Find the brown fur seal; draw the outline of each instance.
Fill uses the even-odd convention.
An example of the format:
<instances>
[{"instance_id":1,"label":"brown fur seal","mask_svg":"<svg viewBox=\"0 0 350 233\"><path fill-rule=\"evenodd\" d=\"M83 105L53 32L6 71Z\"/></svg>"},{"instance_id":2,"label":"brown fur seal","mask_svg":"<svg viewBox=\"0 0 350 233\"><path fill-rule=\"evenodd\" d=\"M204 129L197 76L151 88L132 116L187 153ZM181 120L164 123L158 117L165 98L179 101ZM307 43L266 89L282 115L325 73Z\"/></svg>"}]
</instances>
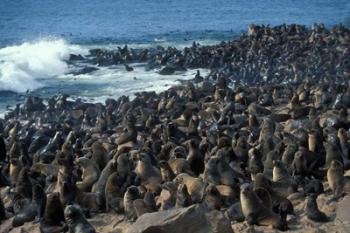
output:
<instances>
[{"instance_id":1,"label":"brown fur seal","mask_svg":"<svg viewBox=\"0 0 350 233\"><path fill-rule=\"evenodd\" d=\"M140 194L138 188L135 186L132 186L128 187L124 195L123 202L124 207L124 211L126 218L132 221L136 220L137 218L137 214L133 204L133 201L139 198L140 196Z\"/></svg>"},{"instance_id":2,"label":"brown fur seal","mask_svg":"<svg viewBox=\"0 0 350 233\"><path fill-rule=\"evenodd\" d=\"M334 195L334 198L337 198L341 196L342 194L345 183L344 173L343 168L343 166L340 161L334 160L330 163L330 167L328 169L327 174L327 178L329 186L332 191Z\"/></svg>"},{"instance_id":3,"label":"brown fur seal","mask_svg":"<svg viewBox=\"0 0 350 233\"><path fill-rule=\"evenodd\" d=\"M157 208L156 207L155 195L150 191L146 191L146 194L145 192L143 200L146 206L149 210L153 212L154 210L155 212Z\"/></svg>"},{"instance_id":4,"label":"brown fur seal","mask_svg":"<svg viewBox=\"0 0 350 233\"><path fill-rule=\"evenodd\" d=\"M203 176L205 182L210 184L219 185L220 183L220 175L217 169L217 165L219 161L218 157L214 156L209 159L205 165L205 168Z\"/></svg>"},{"instance_id":5,"label":"brown fur seal","mask_svg":"<svg viewBox=\"0 0 350 233\"><path fill-rule=\"evenodd\" d=\"M217 188L213 185L208 185L205 190L204 198L204 202L208 205L209 209L214 210L220 210L223 205L223 204L220 193Z\"/></svg>"},{"instance_id":6,"label":"brown fur seal","mask_svg":"<svg viewBox=\"0 0 350 233\"><path fill-rule=\"evenodd\" d=\"M187 207L191 205L192 203L191 197L189 193L188 194L187 186L184 184L179 184L177 189L176 202L175 206L176 208Z\"/></svg>"},{"instance_id":7,"label":"brown fur seal","mask_svg":"<svg viewBox=\"0 0 350 233\"><path fill-rule=\"evenodd\" d=\"M194 176L194 174L191 169L190 165L186 159L182 158L174 158L169 160L169 164L171 168L175 175L181 174L182 173L186 173Z\"/></svg>"},{"instance_id":8,"label":"brown fur seal","mask_svg":"<svg viewBox=\"0 0 350 233\"><path fill-rule=\"evenodd\" d=\"M49 164L40 163L37 163L33 164L30 170L33 172L39 173L47 177L51 175L52 176L57 176L58 172L58 167L57 165Z\"/></svg>"},{"instance_id":9,"label":"brown fur seal","mask_svg":"<svg viewBox=\"0 0 350 233\"><path fill-rule=\"evenodd\" d=\"M343 164L343 158L342 153L339 147L333 142L327 142L326 144L325 142L326 154L326 165L325 163L326 168L329 168L330 165L333 160L336 160Z\"/></svg>"},{"instance_id":10,"label":"brown fur seal","mask_svg":"<svg viewBox=\"0 0 350 233\"><path fill-rule=\"evenodd\" d=\"M91 160L95 162L98 166L100 170L103 170L107 163L107 152L106 150L100 142L94 142L91 146L92 156Z\"/></svg>"},{"instance_id":11,"label":"brown fur seal","mask_svg":"<svg viewBox=\"0 0 350 233\"><path fill-rule=\"evenodd\" d=\"M291 174L290 176L289 172L282 162L278 160L274 160L273 163L274 164L273 171L273 181L276 182L287 183L291 183L292 179Z\"/></svg>"},{"instance_id":12,"label":"brown fur seal","mask_svg":"<svg viewBox=\"0 0 350 233\"><path fill-rule=\"evenodd\" d=\"M178 185L174 183L176 182L166 182L162 184L162 189L160 193L159 197L156 197L156 204L158 208L158 210L166 210L170 209L174 207L176 203L177 189L177 187Z\"/></svg>"},{"instance_id":13,"label":"brown fur seal","mask_svg":"<svg viewBox=\"0 0 350 233\"><path fill-rule=\"evenodd\" d=\"M138 199L134 200L132 204L133 204L133 207L135 211L137 218L143 215L143 214L153 212L149 209L148 209L146 204L143 199Z\"/></svg>"},{"instance_id":14,"label":"brown fur seal","mask_svg":"<svg viewBox=\"0 0 350 233\"><path fill-rule=\"evenodd\" d=\"M329 220L328 216L323 212L319 210L316 199L317 199L317 194L312 194L307 197L307 201L305 209L308 219L312 220L316 222L328 222Z\"/></svg>"},{"instance_id":15,"label":"brown fur seal","mask_svg":"<svg viewBox=\"0 0 350 233\"><path fill-rule=\"evenodd\" d=\"M181 184L185 184L187 187L188 191L191 196L192 202L194 203L198 203L202 200L205 188L205 185L201 178L199 178L193 177L185 173L184 173L177 175L177 176L174 180L176 183Z\"/></svg>"},{"instance_id":16,"label":"brown fur seal","mask_svg":"<svg viewBox=\"0 0 350 233\"><path fill-rule=\"evenodd\" d=\"M116 140L115 142L118 146L124 144L128 142L136 142L137 138L137 131L134 125L134 122L132 121L128 122L127 121L127 125L125 129L124 128L124 133L119 136Z\"/></svg>"},{"instance_id":17,"label":"brown fur seal","mask_svg":"<svg viewBox=\"0 0 350 233\"><path fill-rule=\"evenodd\" d=\"M101 172L100 176L97 182L93 185L92 190L92 192L98 192L102 194L102 196L104 196L105 188L106 183L108 178L111 174L117 170L117 156L115 155L107 164Z\"/></svg>"},{"instance_id":18,"label":"brown fur seal","mask_svg":"<svg viewBox=\"0 0 350 233\"><path fill-rule=\"evenodd\" d=\"M188 152L187 159L189 162L191 169L194 173L197 176L202 173L203 173L204 169L204 156L199 149L197 144L194 140L190 140L188 144Z\"/></svg>"},{"instance_id":19,"label":"brown fur seal","mask_svg":"<svg viewBox=\"0 0 350 233\"><path fill-rule=\"evenodd\" d=\"M44 190L39 186L41 185L34 185L32 189L33 196L31 202L30 202L26 205L24 205L22 209L19 213L15 215L12 221L12 226L15 227L23 225L25 222L29 222L34 220L35 218L40 219L43 215L44 210L46 202L46 196Z\"/></svg>"},{"instance_id":20,"label":"brown fur seal","mask_svg":"<svg viewBox=\"0 0 350 233\"><path fill-rule=\"evenodd\" d=\"M250 224L254 224L266 226L271 226L280 230L288 230L287 224L282 222L279 216L268 209L262 204L262 202L253 190L249 184L243 184L241 187L241 193L240 198L242 211L249 225Z\"/></svg>"},{"instance_id":21,"label":"brown fur seal","mask_svg":"<svg viewBox=\"0 0 350 233\"><path fill-rule=\"evenodd\" d=\"M347 133L345 129L344 128L340 128L337 135L339 139L340 144L342 152L344 157L348 159L350 158L349 155L350 155L349 152L349 146Z\"/></svg>"},{"instance_id":22,"label":"brown fur seal","mask_svg":"<svg viewBox=\"0 0 350 233\"><path fill-rule=\"evenodd\" d=\"M32 198L32 184L30 180L29 173L29 169L28 167L23 167L18 175L16 184L15 189L15 193L24 198Z\"/></svg>"},{"instance_id":23,"label":"brown fur seal","mask_svg":"<svg viewBox=\"0 0 350 233\"><path fill-rule=\"evenodd\" d=\"M264 167L261 156L259 152L256 148L251 148L248 153L249 156L248 167L249 172L253 175L263 172Z\"/></svg>"},{"instance_id":24,"label":"brown fur seal","mask_svg":"<svg viewBox=\"0 0 350 233\"><path fill-rule=\"evenodd\" d=\"M162 179L163 183L164 182L172 181L175 177L175 175L167 161L163 160L162 159L159 163Z\"/></svg>"},{"instance_id":25,"label":"brown fur seal","mask_svg":"<svg viewBox=\"0 0 350 233\"><path fill-rule=\"evenodd\" d=\"M161 181L161 176L160 172L158 168L152 165L150 156L148 154L144 153L140 153L139 155L138 153L138 159L137 164L135 170L135 172L140 179L142 184L148 188L156 192L159 188L159 185Z\"/></svg>"},{"instance_id":26,"label":"brown fur seal","mask_svg":"<svg viewBox=\"0 0 350 233\"><path fill-rule=\"evenodd\" d=\"M108 212L110 208L119 213L121 211L122 207L123 193L120 186L120 177L118 173L119 172L114 172L108 177L105 188L106 209L107 213Z\"/></svg>"},{"instance_id":27,"label":"brown fur seal","mask_svg":"<svg viewBox=\"0 0 350 233\"><path fill-rule=\"evenodd\" d=\"M100 173L100 171L97 164L93 161L87 158L83 157L76 159L76 164L82 168L82 181L78 181L76 184L78 189L82 191L90 191L94 183L98 180Z\"/></svg>"},{"instance_id":28,"label":"brown fur seal","mask_svg":"<svg viewBox=\"0 0 350 233\"><path fill-rule=\"evenodd\" d=\"M60 232L63 230L64 226L63 224L65 220L64 217L64 211L62 207L58 193L51 193L47 195L47 197L46 204L43 219L40 224L40 228L42 232Z\"/></svg>"},{"instance_id":29,"label":"brown fur seal","mask_svg":"<svg viewBox=\"0 0 350 233\"><path fill-rule=\"evenodd\" d=\"M12 186L16 186L15 185L17 181L17 178L22 168L22 165L19 159L15 158L11 158L13 159L10 159L10 163L9 174L10 181Z\"/></svg>"},{"instance_id":30,"label":"brown fur seal","mask_svg":"<svg viewBox=\"0 0 350 233\"><path fill-rule=\"evenodd\" d=\"M65 208L64 212L64 216L67 223L68 227L70 233L95 233L95 229L93 227L86 219L81 210L78 206L74 205L69 205Z\"/></svg>"}]
</instances>

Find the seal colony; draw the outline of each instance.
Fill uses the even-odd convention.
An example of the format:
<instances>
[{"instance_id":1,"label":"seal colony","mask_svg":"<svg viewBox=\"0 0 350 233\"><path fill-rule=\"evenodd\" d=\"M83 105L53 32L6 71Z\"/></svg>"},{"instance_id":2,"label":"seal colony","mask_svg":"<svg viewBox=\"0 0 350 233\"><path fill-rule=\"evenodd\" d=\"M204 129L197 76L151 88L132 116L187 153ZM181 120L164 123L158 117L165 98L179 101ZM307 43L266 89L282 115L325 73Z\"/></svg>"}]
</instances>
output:
<instances>
[{"instance_id":1,"label":"seal colony","mask_svg":"<svg viewBox=\"0 0 350 233\"><path fill-rule=\"evenodd\" d=\"M161 232L155 225L144 231L127 230L141 219L145 222L155 212L169 213L199 205L202 212L217 213L238 232L255 227L267 231L272 228L282 231L303 229L303 221L319 226L335 219L334 209L325 213L318 205L318 196L327 202L322 206L333 206L348 193L348 179L343 173L350 168L349 142L350 72L350 30L340 24L329 30L322 25L314 25L311 29L298 25L284 25L273 27L250 25L247 34L235 40L212 46L202 46L196 43L181 51L174 48L158 48L151 50L133 50L126 46L115 51L92 50L89 57L71 55L71 62L80 61L102 65L123 64L132 73L132 62L146 62L149 69L161 68L159 72L166 74L189 68L207 68L212 71L205 78L198 72L194 78L159 94L152 92L136 93L134 99L124 96L117 99L107 99L104 104L85 103L80 100L70 101L66 95L53 96L45 102L39 97L27 96L25 102L9 112L1 122L0 151L1 168L0 179L1 194L0 217L3 227L7 222L6 232L30 222L39 226L41 232L96 232L95 226L87 221L104 213L124 217L114 225L114 232ZM215 232L214 228L208 231L198 228L198 232Z\"/></svg>"}]
</instances>

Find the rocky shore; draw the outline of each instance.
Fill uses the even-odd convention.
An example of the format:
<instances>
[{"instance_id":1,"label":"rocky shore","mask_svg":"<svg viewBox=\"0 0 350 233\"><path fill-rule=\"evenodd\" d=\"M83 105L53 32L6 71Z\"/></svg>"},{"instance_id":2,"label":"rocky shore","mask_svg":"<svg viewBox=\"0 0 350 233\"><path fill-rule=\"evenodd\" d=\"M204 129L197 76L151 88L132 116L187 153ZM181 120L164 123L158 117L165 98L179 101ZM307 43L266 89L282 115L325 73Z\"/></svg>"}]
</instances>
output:
<instances>
[{"instance_id":1,"label":"rocky shore","mask_svg":"<svg viewBox=\"0 0 350 233\"><path fill-rule=\"evenodd\" d=\"M25 101L6 114L0 125L0 179L1 195L0 210L0 232L143 232L273 232L280 231L301 232L346 232L350 227L346 214L349 200L350 118L350 29L341 25L328 29L321 25L314 25L311 29L298 25L284 25L273 27L250 25L247 34L234 40L211 46L202 46L194 42L191 47L180 50L175 48L131 49L126 46L115 51L91 50L89 56L71 55L70 61L103 66L114 64L125 64L125 68L131 72L133 62L147 62L147 69L159 69L160 74L169 75L179 70L202 68L210 69L210 75L203 77L199 73L192 79L161 93L147 92L136 93L134 99L124 96L117 99L107 99L103 105L70 100L64 95L58 95L46 100L28 95ZM85 68L83 73L93 69Z\"/></svg>"}]
</instances>

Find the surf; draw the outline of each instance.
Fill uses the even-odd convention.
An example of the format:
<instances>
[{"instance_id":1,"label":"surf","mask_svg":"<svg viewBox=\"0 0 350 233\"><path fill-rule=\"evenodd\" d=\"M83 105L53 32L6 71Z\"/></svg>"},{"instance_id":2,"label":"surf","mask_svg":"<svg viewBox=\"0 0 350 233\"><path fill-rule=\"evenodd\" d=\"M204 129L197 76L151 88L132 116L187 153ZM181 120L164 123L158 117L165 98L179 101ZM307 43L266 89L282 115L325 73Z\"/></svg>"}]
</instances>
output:
<instances>
[{"instance_id":1,"label":"surf","mask_svg":"<svg viewBox=\"0 0 350 233\"><path fill-rule=\"evenodd\" d=\"M69 58L70 54L86 54L88 50L85 50L81 47L77 45L68 44L64 39L43 39L31 42L25 42L19 45L8 46L0 49L0 91L11 91L19 93L36 90L45 86L44 80L54 78L65 74L68 70L68 65L66 62Z\"/></svg>"}]
</instances>

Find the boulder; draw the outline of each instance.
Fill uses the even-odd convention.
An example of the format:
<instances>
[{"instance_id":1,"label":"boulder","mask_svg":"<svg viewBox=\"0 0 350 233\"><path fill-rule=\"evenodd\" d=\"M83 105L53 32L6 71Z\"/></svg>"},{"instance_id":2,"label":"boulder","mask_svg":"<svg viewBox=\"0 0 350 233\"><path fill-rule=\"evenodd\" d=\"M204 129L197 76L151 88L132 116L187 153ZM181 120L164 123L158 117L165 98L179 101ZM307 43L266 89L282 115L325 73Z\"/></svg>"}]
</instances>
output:
<instances>
[{"instance_id":1,"label":"boulder","mask_svg":"<svg viewBox=\"0 0 350 233\"><path fill-rule=\"evenodd\" d=\"M195 233L233 233L230 222L220 211L210 211L206 204L196 204L188 207L151 213L147 213L138 218L137 221L125 229L124 233L149 233L153 232L162 233L184 233L188 232Z\"/></svg>"}]
</instances>

